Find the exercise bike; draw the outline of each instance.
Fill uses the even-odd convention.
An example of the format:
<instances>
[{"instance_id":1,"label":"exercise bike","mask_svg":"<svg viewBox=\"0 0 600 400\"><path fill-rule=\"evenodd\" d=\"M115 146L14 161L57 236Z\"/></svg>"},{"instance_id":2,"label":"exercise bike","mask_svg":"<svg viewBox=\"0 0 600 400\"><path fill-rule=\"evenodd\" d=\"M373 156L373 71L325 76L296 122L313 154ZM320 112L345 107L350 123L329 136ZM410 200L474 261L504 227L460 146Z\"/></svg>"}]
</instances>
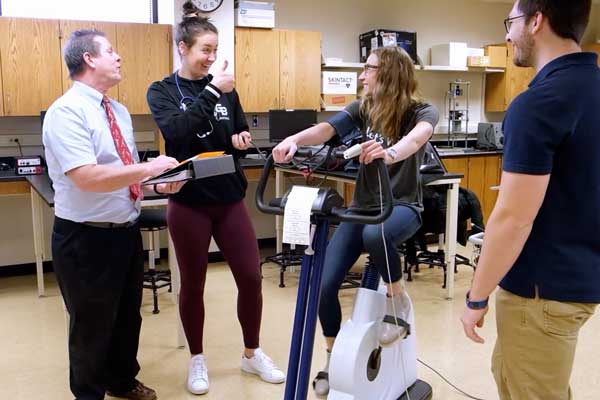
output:
<instances>
[{"instance_id":1,"label":"exercise bike","mask_svg":"<svg viewBox=\"0 0 600 400\"><path fill-rule=\"evenodd\" d=\"M379 285L379 274L374 266L367 266L360 286L356 295L352 316L343 326L336 339L330 359L328 400L430 400L432 395L432 386L416 378L416 339L412 303L407 317L402 320L395 316L390 316L386 304L386 288ZM327 244L328 231L330 223L349 222L364 224L380 224L388 218L393 209L388 171L381 159L375 161L379 172L383 206L377 215L349 212L343 205L343 198L332 188L320 188L311 208L311 225L312 241L306 250L302 261L292 335L284 400L304 400L307 396L317 317L322 270ZM274 162L271 155L267 160L257 187L256 198L257 208L266 214L283 215L290 191L281 198L272 199L267 205L264 201L264 191ZM382 347L379 342L379 332L383 323L392 323L404 327L405 336L388 347ZM298 149L296 156L311 157L311 152ZM334 155L340 157L342 152Z\"/></svg>"}]
</instances>

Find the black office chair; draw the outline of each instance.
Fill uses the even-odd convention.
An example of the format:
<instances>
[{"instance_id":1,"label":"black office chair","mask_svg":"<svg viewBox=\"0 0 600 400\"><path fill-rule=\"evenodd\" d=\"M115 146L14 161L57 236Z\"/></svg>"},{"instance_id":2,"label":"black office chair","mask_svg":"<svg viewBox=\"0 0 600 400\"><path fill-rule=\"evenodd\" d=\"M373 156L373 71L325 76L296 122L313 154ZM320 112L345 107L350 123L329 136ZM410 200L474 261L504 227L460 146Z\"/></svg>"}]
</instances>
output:
<instances>
[{"instance_id":1,"label":"black office chair","mask_svg":"<svg viewBox=\"0 0 600 400\"><path fill-rule=\"evenodd\" d=\"M443 248L443 240L439 240L438 250L434 252L427 250L426 234L434 234L440 237L445 233L446 208L444 188L432 187L425 186L423 190L423 200L424 210L422 214L423 224L415 236L407 241L407 246L404 271L407 275L407 282L412 280L412 269L418 273L420 264L425 264L432 268L436 266L441 267L444 272L443 288L446 288L447 272L445 261L445 254ZM472 191L460 187L459 192L458 221L457 228L457 242L465 246L470 233L482 232L484 228L483 217L480 202ZM454 271L456 274L458 265L466 265L474 268L469 258L456 254ZM472 225L469 230L468 223L470 218ZM417 252L417 244L421 251Z\"/></svg>"},{"instance_id":2,"label":"black office chair","mask_svg":"<svg viewBox=\"0 0 600 400\"><path fill-rule=\"evenodd\" d=\"M141 210L139 219L140 231L148 233L148 269L144 274L144 282L143 287L146 289L151 289L153 293L153 313L157 315L160 311L158 307L158 290L164 287L168 287L168 292L172 291L170 270L157 270L155 261L156 259L156 250L160 253L160 249L155 249L155 235L158 235L160 231L167 228L166 215L166 208L145 208Z\"/></svg>"}]
</instances>

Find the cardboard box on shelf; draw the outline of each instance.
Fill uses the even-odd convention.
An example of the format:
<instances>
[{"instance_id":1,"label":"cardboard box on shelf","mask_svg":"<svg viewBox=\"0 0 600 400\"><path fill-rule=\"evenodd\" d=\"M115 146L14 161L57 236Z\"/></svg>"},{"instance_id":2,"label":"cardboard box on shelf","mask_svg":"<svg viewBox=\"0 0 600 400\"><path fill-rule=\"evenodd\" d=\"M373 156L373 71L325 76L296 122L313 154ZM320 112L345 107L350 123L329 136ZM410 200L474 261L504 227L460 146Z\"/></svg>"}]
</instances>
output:
<instances>
[{"instance_id":1,"label":"cardboard box on shelf","mask_svg":"<svg viewBox=\"0 0 600 400\"><path fill-rule=\"evenodd\" d=\"M470 67L489 67L489 57L487 56L468 56L467 59L467 66Z\"/></svg>"},{"instance_id":2,"label":"cardboard box on shelf","mask_svg":"<svg viewBox=\"0 0 600 400\"><path fill-rule=\"evenodd\" d=\"M467 48L467 56L484 56L484 49L482 48Z\"/></svg>"},{"instance_id":3,"label":"cardboard box on shelf","mask_svg":"<svg viewBox=\"0 0 600 400\"><path fill-rule=\"evenodd\" d=\"M495 68L506 68L507 64L507 50L506 46L498 46L490 45L484 47L484 54L489 58L489 62L488 67Z\"/></svg>"},{"instance_id":4,"label":"cardboard box on shelf","mask_svg":"<svg viewBox=\"0 0 600 400\"><path fill-rule=\"evenodd\" d=\"M349 104L356 99L356 94L323 94L322 99L323 107L327 108L328 107L343 107Z\"/></svg>"},{"instance_id":5,"label":"cardboard box on shelf","mask_svg":"<svg viewBox=\"0 0 600 400\"><path fill-rule=\"evenodd\" d=\"M275 24L275 16L274 3L272 2L240 0L235 0L234 19L234 26L266 28L274 28Z\"/></svg>"},{"instance_id":6,"label":"cardboard box on shelf","mask_svg":"<svg viewBox=\"0 0 600 400\"><path fill-rule=\"evenodd\" d=\"M451 42L446 44L435 45L431 47L431 64L434 65L458 67L467 67L467 43L461 42Z\"/></svg>"},{"instance_id":7,"label":"cardboard box on shelf","mask_svg":"<svg viewBox=\"0 0 600 400\"><path fill-rule=\"evenodd\" d=\"M335 71L322 71L322 94L351 94L356 95L357 91L357 72Z\"/></svg>"}]
</instances>

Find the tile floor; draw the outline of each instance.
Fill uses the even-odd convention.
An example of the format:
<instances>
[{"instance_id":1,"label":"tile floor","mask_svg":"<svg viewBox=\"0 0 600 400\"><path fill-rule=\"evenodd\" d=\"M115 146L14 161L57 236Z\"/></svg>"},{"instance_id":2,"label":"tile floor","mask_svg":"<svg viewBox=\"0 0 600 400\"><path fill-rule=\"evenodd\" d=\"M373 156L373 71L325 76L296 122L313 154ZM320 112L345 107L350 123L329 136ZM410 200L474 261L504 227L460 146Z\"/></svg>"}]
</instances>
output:
<instances>
[{"instance_id":1,"label":"tile floor","mask_svg":"<svg viewBox=\"0 0 600 400\"><path fill-rule=\"evenodd\" d=\"M0 279L0 400L63 400L73 398L68 389L68 380L65 320L61 299L53 274L46 274L47 297L37 298L35 275ZM443 299L441 270L423 268L408 285L408 290L415 303L419 358L435 368L464 390L475 396L488 400L498 399L489 368L495 333L495 321L489 317L481 332L486 340L485 345L477 345L464 338L459 318L464 304L463 297L472 275L470 268L462 266L456 276L456 296L454 302ZM284 385L265 384L256 377L242 374L239 368L242 347L241 334L235 312L235 285L225 263L213 263L209 268L206 293L205 353L208 360L211 391L198 399L231 399L262 400L283 398ZM143 321L139 358L142 369L139 378L157 391L161 400L194 399L185 389L188 354L187 349L176 349L176 308L167 292L160 295L160 314L152 315L152 299L149 292L145 291L142 313ZM272 263L264 267L264 304L261 346L281 367L286 368L297 285L297 273L286 273L287 288L278 288L278 271ZM587 324L581 334L571 383L577 400L600 400L599 336L600 318L597 313ZM433 385L434 399L451 400L465 398L428 369L419 364L419 377ZM324 364L324 340L317 334L313 364L313 374ZM340 296L346 317L351 309L354 290L344 290ZM315 398L311 390L308 398Z\"/></svg>"}]
</instances>

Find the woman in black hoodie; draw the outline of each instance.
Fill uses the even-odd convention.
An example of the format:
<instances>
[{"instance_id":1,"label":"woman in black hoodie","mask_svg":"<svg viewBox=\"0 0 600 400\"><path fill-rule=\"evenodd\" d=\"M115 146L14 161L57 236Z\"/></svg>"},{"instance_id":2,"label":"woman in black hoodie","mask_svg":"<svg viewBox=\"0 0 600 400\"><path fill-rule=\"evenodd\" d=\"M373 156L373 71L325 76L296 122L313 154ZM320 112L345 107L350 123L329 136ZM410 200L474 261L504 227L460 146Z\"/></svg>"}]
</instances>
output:
<instances>
[{"instance_id":1,"label":"woman in black hoodie","mask_svg":"<svg viewBox=\"0 0 600 400\"><path fill-rule=\"evenodd\" d=\"M213 236L231 269L238 289L237 311L243 334L245 348L241 363L242 370L258 375L269 383L282 383L286 376L259 347L259 339L262 305L260 261L256 237L248 211L243 203L247 182L237 158L250 146L251 138L232 75L227 72L227 60L211 75L209 69L216 59L218 43L218 30L208 19L198 15L198 9L189 1L184 4L184 17L177 27L175 42L181 57L181 68L161 81L153 83L148 90L147 99L154 118L164 137L167 154L181 161L202 152L223 151L234 156L236 171L230 174L190 181L175 195L170 196L167 215L168 228L174 242L181 275L180 313L191 354L187 385L189 391L195 394L207 393L209 386L207 368L203 350L204 305L203 298L210 240Z\"/></svg>"}]
</instances>

